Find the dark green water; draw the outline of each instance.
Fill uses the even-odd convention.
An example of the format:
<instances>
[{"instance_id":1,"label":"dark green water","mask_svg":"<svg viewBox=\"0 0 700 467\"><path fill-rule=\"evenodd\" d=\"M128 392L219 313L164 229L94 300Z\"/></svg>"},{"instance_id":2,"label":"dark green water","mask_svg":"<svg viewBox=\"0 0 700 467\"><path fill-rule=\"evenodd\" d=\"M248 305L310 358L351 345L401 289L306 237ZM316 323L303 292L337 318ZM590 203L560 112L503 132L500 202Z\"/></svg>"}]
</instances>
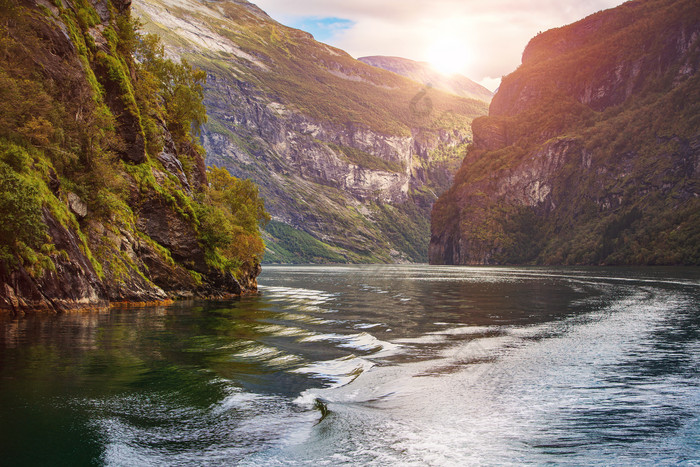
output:
<instances>
[{"instance_id":1,"label":"dark green water","mask_svg":"<svg viewBox=\"0 0 700 467\"><path fill-rule=\"evenodd\" d=\"M700 269L618 269L472 268L412 266L316 267L267 267L260 279L262 296L220 303L181 303L168 307L0 320L0 465L314 465L617 464L700 464Z\"/></svg>"}]
</instances>

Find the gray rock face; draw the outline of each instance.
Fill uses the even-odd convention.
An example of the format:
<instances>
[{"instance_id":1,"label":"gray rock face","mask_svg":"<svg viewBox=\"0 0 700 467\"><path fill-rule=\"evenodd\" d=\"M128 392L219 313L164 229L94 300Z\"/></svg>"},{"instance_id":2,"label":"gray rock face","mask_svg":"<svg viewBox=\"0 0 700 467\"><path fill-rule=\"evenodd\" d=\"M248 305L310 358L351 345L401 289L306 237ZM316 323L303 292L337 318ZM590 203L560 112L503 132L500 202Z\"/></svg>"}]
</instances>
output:
<instances>
[{"instance_id":1,"label":"gray rock face","mask_svg":"<svg viewBox=\"0 0 700 467\"><path fill-rule=\"evenodd\" d=\"M410 185L420 183L412 178L414 166L413 156L420 153L427 154L438 145L426 145L412 137L388 136L360 127L340 126L317 120L288 109L282 104L268 101L268 96L253 96L241 94L227 102L206 101L211 115L242 140L212 131L210 126L205 127L203 141L210 162L229 168L236 175L249 175L246 166L257 165L273 172L298 178L305 181L338 188L358 199L388 202L400 202L407 198ZM333 145L352 148L393 164L394 170L368 168L350 160ZM217 78L210 86L208 96L219 96L227 89L229 97L238 86ZM467 138L464 134L444 135L444 142L454 145L465 142ZM275 204L273 199L268 207L274 211Z\"/></svg>"},{"instance_id":2,"label":"gray rock face","mask_svg":"<svg viewBox=\"0 0 700 467\"><path fill-rule=\"evenodd\" d=\"M81 219L86 217L88 213L88 208L86 204L81 200L79 196L72 192L68 192L67 195L68 203L69 207L73 213Z\"/></svg>"},{"instance_id":3,"label":"gray rock face","mask_svg":"<svg viewBox=\"0 0 700 467\"><path fill-rule=\"evenodd\" d=\"M187 262L190 267L198 272L204 273L208 270L204 258L204 252L198 242L196 234L191 224L186 222L175 212L169 209L160 198L155 197L144 200L141 204L138 212L136 225L138 229L169 250L176 261L181 262Z\"/></svg>"},{"instance_id":4,"label":"gray rock face","mask_svg":"<svg viewBox=\"0 0 700 467\"><path fill-rule=\"evenodd\" d=\"M494 237L504 234L500 222L492 219L494 212L492 203L496 202L501 206L515 206L529 208L534 223L537 215L544 216L556 210L559 204L564 202L561 192L554 193L554 186L560 187L560 172L565 164L576 164L575 170L583 174L590 170L591 164L581 143L574 139L561 139L545 145L538 150L526 155L519 163L502 170L495 176L485 177L469 184L469 194L465 194L461 201L469 212L469 235L458 229L457 218L452 219L446 224L447 229L439 231L435 229L429 248L429 256L432 264L461 264L486 265L498 262L496 256L501 252L494 245ZM576 186L570 186L569 190L575 190Z\"/></svg>"},{"instance_id":5,"label":"gray rock face","mask_svg":"<svg viewBox=\"0 0 700 467\"><path fill-rule=\"evenodd\" d=\"M108 292L90 261L80 248L81 242L75 233L62 226L45 208L43 213L47 228L47 234L51 236L57 248L67 253L55 262L56 271L48 271L39 279L34 278L22 265L12 269L5 269L5 265L0 262L0 282L2 289L0 296L0 310L7 309L17 312L28 309L54 311L73 308L78 306L87 307L108 306Z\"/></svg>"},{"instance_id":6,"label":"gray rock face","mask_svg":"<svg viewBox=\"0 0 700 467\"><path fill-rule=\"evenodd\" d=\"M427 193L428 199L421 207L423 219L428 219L432 202L451 182L456 161L462 156L452 157L453 165L430 162L431 153L439 148L455 148L471 141L469 132L463 131L414 129L411 136L385 135L356 125L340 125L318 120L288 108L281 103L269 101L269 96L250 92L244 84L216 77L209 80L206 102L210 117L216 120L217 125L205 125L201 139L208 155L206 163L226 168L236 177L253 179L260 187L268 210L274 218L305 232L329 244L351 252L365 245L373 249L379 261L424 261L426 256L412 256L401 247L390 243L378 249L372 244L383 243L381 227L377 226L372 212L376 205L416 204L413 194L418 190ZM365 159L350 159L343 151L359 153Z\"/></svg>"},{"instance_id":7,"label":"gray rock face","mask_svg":"<svg viewBox=\"0 0 700 467\"><path fill-rule=\"evenodd\" d=\"M182 164L178 158L174 142L168 133L166 132L165 142L163 151L157 156L158 160L162 163L165 170L177 177L186 192L191 195L192 193L190 183L185 172Z\"/></svg>"}]
</instances>

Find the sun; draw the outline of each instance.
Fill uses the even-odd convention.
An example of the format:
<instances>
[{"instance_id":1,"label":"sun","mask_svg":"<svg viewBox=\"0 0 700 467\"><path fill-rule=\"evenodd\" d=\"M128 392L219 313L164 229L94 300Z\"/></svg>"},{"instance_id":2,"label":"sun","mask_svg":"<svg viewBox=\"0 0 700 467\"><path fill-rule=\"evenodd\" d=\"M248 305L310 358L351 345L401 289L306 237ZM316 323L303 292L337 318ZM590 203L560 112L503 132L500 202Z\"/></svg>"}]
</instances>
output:
<instances>
[{"instance_id":1,"label":"sun","mask_svg":"<svg viewBox=\"0 0 700 467\"><path fill-rule=\"evenodd\" d=\"M466 45L458 40L449 38L444 38L432 44L428 49L427 53L428 61L435 70L443 74L450 75L463 72L468 65L470 60L470 54Z\"/></svg>"}]
</instances>

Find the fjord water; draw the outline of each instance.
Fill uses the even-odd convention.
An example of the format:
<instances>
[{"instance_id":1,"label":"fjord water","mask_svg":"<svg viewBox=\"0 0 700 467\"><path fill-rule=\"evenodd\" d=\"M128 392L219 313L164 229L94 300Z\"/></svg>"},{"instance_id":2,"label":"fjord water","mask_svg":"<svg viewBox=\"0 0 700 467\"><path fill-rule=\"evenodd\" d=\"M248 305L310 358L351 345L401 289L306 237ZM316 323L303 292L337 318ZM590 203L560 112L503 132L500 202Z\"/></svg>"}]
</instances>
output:
<instances>
[{"instance_id":1,"label":"fjord water","mask_svg":"<svg viewBox=\"0 0 700 467\"><path fill-rule=\"evenodd\" d=\"M696 269L611 269L427 267L429 266L266 267L260 279L262 296L226 302L191 302L165 307L0 319L0 463L10 465L301 465L374 464L378 465L555 464L692 464L700 461L700 271Z\"/></svg>"}]
</instances>

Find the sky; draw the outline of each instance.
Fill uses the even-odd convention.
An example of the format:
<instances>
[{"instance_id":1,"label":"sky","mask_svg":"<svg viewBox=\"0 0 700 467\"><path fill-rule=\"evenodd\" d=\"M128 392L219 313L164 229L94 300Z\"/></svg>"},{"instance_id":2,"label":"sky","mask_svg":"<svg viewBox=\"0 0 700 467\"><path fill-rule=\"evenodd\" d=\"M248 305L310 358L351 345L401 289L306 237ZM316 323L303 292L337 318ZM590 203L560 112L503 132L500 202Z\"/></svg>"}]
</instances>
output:
<instances>
[{"instance_id":1,"label":"sky","mask_svg":"<svg viewBox=\"0 0 700 467\"><path fill-rule=\"evenodd\" d=\"M501 77L515 70L520 63L522 51L530 39L539 32L572 23L594 12L620 5L624 0L251 0L282 24L311 32L317 40L345 50L355 58L371 55L389 55L430 62L439 70L448 73L460 73L492 90L498 87Z\"/></svg>"}]
</instances>

